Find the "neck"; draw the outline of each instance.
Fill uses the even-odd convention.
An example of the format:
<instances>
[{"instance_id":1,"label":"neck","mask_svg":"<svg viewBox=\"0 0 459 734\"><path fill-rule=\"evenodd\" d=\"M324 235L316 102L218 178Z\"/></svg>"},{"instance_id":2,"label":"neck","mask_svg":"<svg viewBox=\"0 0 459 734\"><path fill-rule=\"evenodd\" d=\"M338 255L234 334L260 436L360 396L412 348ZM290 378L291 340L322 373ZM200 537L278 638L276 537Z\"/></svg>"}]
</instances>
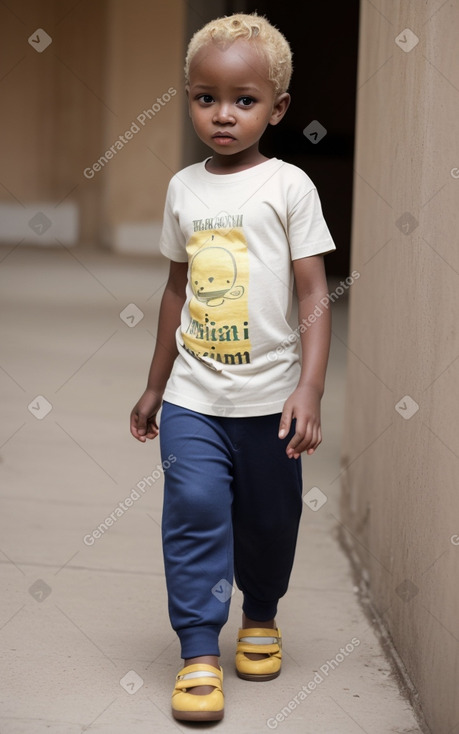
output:
<instances>
[{"instance_id":1,"label":"neck","mask_svg":"<svg viewBox=\"0 0 459 734\"><path fill-rule=\"evenodd\" d=\"M212 173L219 174L227 174L239 172L248 169L268 160L268 158L257 151L248 156L244 150L240 153L229 156L220 155L214 152L212 156L206 163L206 170Z\"/></svg>"}]
</instances>

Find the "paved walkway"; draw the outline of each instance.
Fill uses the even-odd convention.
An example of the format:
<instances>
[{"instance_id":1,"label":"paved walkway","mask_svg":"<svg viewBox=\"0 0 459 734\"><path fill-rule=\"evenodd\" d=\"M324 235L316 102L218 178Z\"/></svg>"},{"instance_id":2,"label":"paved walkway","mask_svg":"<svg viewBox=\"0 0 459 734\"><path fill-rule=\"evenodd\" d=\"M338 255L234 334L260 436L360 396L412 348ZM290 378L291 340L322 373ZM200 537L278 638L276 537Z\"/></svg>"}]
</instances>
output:
<instances>
[{"instance_id":1,"label":"paved walkway","mask_svg":"<svg viewBox=\"0 0 459 734\"><path fill-rule=\"evenodd\" d=\"M165 280L164 264L84 253L19 248L0 251L0 291L3 300L1 333L0 380L3 419L0 432L2 487L0 565L2 591L0 613L1 678L0 683L0 734L76 734L82 732L116 734L174 733L203 727L180 726L170 718L169 707L174 677L180 666L179 647L168 621L160 537L162 486L158 442L140 445L130 437L127 416L143 389L154 343L157 309ZM278 620L284 635L284 670L279 680L255 685L237 679L233 666L234 639L240 620L241 593L234 593L229 621L222 634L222 663L225 674L226 714L217 731L255 734L277 730L282 734L414 734L421 731L406 700L402 697L370 623L359 605L347 560L335 539L338 516L340 438L344 405L346 305L343 300L334 305L334 335L323 415L324 441L317 454L304 461L304 493L317 486L328 501L304 506L295 566L288 595L281 602ZM112 513L115 518L103 533L93 532Z\"/></svg>"}]
</instances>

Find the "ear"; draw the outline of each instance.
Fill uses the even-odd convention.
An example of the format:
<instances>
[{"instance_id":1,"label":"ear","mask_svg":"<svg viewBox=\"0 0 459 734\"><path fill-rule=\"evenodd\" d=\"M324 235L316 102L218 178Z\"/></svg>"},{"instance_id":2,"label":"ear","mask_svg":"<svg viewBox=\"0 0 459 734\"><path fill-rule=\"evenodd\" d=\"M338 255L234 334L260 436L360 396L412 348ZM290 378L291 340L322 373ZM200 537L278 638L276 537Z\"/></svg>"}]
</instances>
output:
<instances>
[{"instance_id":1,"label":"ear","mask_svg":"<svg viewBox=\"0 0 459 734\"><path fill-rule=\"evenodd\" d=\"M285 92L277 96L274 102L273 107L272 114L268 124L277 125L283 118L290 104L291 98L289 93Z\"/></svg>"}]
</instances>

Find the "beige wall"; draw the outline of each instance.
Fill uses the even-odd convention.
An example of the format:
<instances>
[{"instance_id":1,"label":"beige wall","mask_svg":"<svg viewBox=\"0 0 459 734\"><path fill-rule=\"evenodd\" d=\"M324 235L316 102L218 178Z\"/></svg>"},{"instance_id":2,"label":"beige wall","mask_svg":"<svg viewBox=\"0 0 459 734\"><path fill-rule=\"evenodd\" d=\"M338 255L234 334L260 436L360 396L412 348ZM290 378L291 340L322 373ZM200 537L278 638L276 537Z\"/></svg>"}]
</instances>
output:
<instances>
[{"instance_id":1,"label":"beige wall","mask_svg":"<svg viewBox=\"0 0 459 734\"><path fill-rule=\"evenodd\" d=\"M186 4L179 0L161 3L147 0L124 1L110 0L108 17L108 76L106 88L107 105L114 112L106 111L104 137L107 149L133 125L139 129L128 143L107 165L102 175L106 174L104 211L107 228L106 241L118 250L152 252L152 242L156 246L162 218L167 184L173 174L182 167L181 133L183 124L184 85L183 78L184 31Z\"/></svg>"},{"instance_id":2,"label":"beige wall","mask_svg":"<svg viewBox=\"0 0 459 734\"><path fill-rule=\"evenodd\" d=\"M371 602L393 641L394 648L417 691L425 717L433 734L456 734L459 730L459 544L459 429L457 403L459 372L458 315L459 259L457 215L459 195L459 67L457 53L459 4L450 2L361 2L361 14L352 266L360 275L351 288L347 398L343 448L342 499L343 538L368 585ZM395 38L408 27L420 40L408 53L397 45ZM409 33L401 33L401 45L408 49Z\"/></svg>"},{"instance_id":3,"label":"beige wall","mask_svg":"<svg viewBox=\"0 0 459 734\"><path fill-rule=\"evenodd\" d=\"M96 181L91 191L82 176L82 164L100 150L104 87L106 20L106 2L79 5L70 12L55 0L26 0L7 8L2 6L1 25L2 63L0 137L1 183L0 190L0 240L15 244L24 239L35 244L51 243L53 235L62 238L69 230L68 212L77 213L81 235L84 239L97 229L100 216L99 206L101 181ZM49 231L39 237L26 224L32 213L45 209L52 222ZM27 39L38 29L44 29L53 42L42 52L37 52ZM57 224L63 211L65 221ZM56 204L63 203L56 211Z\"/></svg>"},{"instance_id":4,"label":"beige wall","mask_svg":"<svg viewBox=\"0 0 459 734\"><path fill-rule=\"evenodd\" d=\"M182 0L155 3L148 0L100 0L90 3L64 3L59 0L25 0L1 9L2 75L2 117L0 123L0 157L2 164L0 195L0 242L14 244L23 241L38 245L63 243L70 245L103 246L133 252L155 250L167 184L171 176L182 164L183 92L182 76L186 5ZM140 129L96 171L91 168L133 123ZM27 225L35 212L45 212L50 224L46 232L37 232ZM41 53L27 38L44 36L38 29L43 29L53 40ZM157 103L158 96L163 102L142 125L136 118ZM168 99L171 87L178 92Z\"/></svg>"}]
</instances>

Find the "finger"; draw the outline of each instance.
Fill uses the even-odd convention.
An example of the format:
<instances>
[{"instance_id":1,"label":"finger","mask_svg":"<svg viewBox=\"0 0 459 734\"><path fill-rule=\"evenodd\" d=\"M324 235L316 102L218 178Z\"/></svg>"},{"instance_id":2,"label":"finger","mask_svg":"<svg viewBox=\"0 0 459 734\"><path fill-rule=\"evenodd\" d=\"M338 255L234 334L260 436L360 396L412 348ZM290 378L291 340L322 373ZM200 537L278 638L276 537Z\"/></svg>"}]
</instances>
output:
<instances>
[{"instance_id":1,"label":"finger","mask_svg":"<svg viewBox=\"0 0 459 734\"><path fill-rule=\"evenodd\" d=\"M130 431L132 435L136 438L138 438L137 419L138 418L137 414L132 411L130 415Z\"/></svg>"},{"instance_id":2,"label":"finger","mask_svg":"<svg viewBox=\"0 0 459 734\"><path fill-rule=\"evenodd\" d=\"M318 447L321 444L322 440L322 435L320 425L317 430L317 437L310 449L309 448L308 453L312 454Z\"/></svg>"},{"instance_id":3,"label":"finger","mask_svg":"<svg viewBox=\"0 0 459 734\"><path fill-rule=\"evenodd\" d=\"M285 438L288 434L290 430L291 425L292 415L290 410L284 406L284 409L282 413L279 425L279 429L278 436L281 439Z\"/></svg>"},{"instance_id":4,"label":"finger","mask_svg":"<svg viewBox=\"0 0 459 734\"><path fill-rule=\"evenodd\" d=\"M145 433L146 438L152 439L156 437L159 433L159 429L156 423L156 421L152 420L154 421L149 421L147 425L147 430L146 435Z\"/></svg>"},{"instance_id":5,"label":"finger","mask_svg":"<svg viewBox=\"0 0 459 734\"><path fill-rule=\"evenodd\" d=\"M131 412L130 429L130 433L138 440L144 443L146 439L145 436L146 431L145 429L140 421L140 416L138 412Z\"/></svg>"},{"instance_id":6,"label":"finger","mask_svg":"<svg viewBox=\"0 0 459 734\"><path fill-rule=\"evenodd\" d=\"M287 455L291 458L297 458L304 449L305 437L307 430L307 423L303 428L303 424L297 420L296 426L296 430L294 435L291 439L286 449Z\"/></svg>"},{"instance_id":7,"label":"finger","mask_svg":"<svg viewBox=\"0 0 459 734\"><path fill-rule=\"evenodd\" d=\"M287 453L291 453L297 450L303 440L303 436L301 432L297 431L296 431L294 435L291 439L286 449Z\"/></svg>"},{"instance_id":8,"label":"finger","mask_svg":"<svg viewBox=\"0 0 459 734\"><path fill-rule=\"evenodd\" d=\"M145 426L143 431L142 429L141 435L145 436L146 438L151 439L155 438L158 434L159 430L156 419L156 412L145 417Z\"/></svg>"},{"instance_id":9,"label":"finger","mask_svg":"<svg viewBox=\"0 0 459 734\"><path fill-rule=\"evenodd\" d=\"M146 442L146 436L144 435L139 434L139 433L136 426L135 425L131 425L130 431L133 437L142 442Z\"/></svg>"},{"instance_id":10,"label":"finger","mask_svg":"<svg viewBox=\"0 0 459 734\"><path fill-rule=\"evenodd\" d=\"M139 435L144 436L147 434L149 427L150 420L148 415L138 412L136 416L136 421L137 431Z\"/></svg>"},{"instance_id":11,"label":"finger","mask_svg":"<svg viewBox=\"0 0 459 734\"><path fill-rule=\"evenodd\" d=\"M132 425L130 431L133 437L142 442L144 442L146 441L146 437L142 435L139 435L139 434L136 427Z\"/></svg>"},{"instance_id":12,"label":"finger","mask_svg":"<svg viewBox=\"0 0 459 734\"><path fill-rule=\"evenodd\" d=\"M313 453L321 442L321 434L320 425L308 422L305 427L304 431L297 424L297 430L287 448L288 455L292 458L297 458L305 451L309 454Z\"/></svg>"},{"instance_id":13,"label":"finger","mask_svg":"<svg viewBox=\"0 0 459 734\"><path fill-rule=\"evenodd\" d=\"M322 437L320 425L313 427L312 436L308 446L307 445L306 450L308 455L312 455L318 447L322 441Z\"/></svg>"}]
</instances>

